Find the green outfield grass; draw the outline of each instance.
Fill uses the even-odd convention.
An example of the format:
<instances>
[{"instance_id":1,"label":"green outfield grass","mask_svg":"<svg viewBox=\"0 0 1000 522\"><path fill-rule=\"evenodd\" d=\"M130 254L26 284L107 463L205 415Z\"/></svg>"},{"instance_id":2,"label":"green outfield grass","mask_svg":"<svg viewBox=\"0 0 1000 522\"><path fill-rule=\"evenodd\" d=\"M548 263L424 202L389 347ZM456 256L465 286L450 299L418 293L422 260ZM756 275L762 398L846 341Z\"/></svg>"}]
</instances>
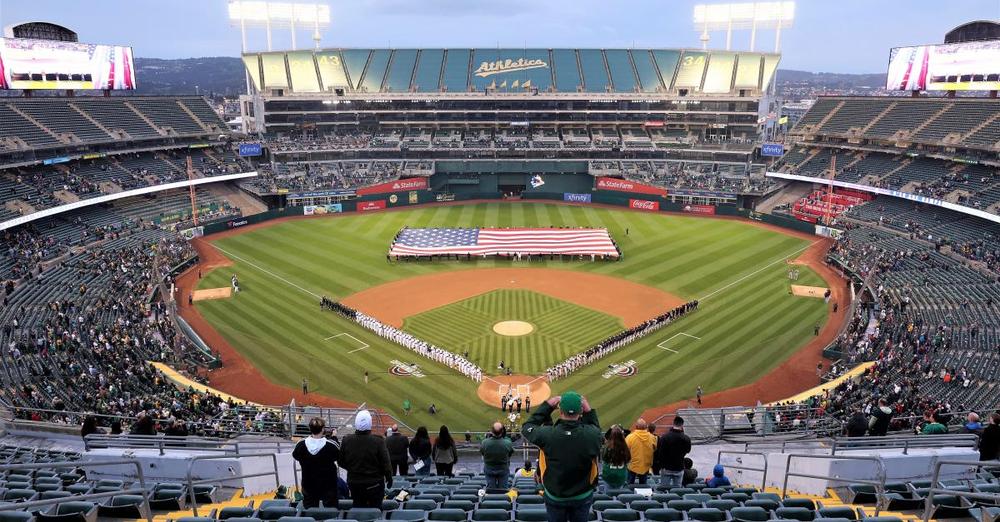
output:
<instances>
[{"instance_id":1,"label":"green outfield grass","mask_svg":"<svg viewBox=\"0 0 1000 522\"><path fill-rule=\"evenodd\" d=\"M296 387L307 377L312 391L356 402L364 401L399 415L403 399L410 399L418 411L404 420L411 425L425 424L433 428L444 422L457 429L484 429L500 412L476 399L476 384L445 367L416 356L317 306L321 295L339 299L374 285L433 272L519 265L506 261L387 263L385 257L389 242L401 227L492 226L583 226L608 228L625 254L623 262L532 262L530 266L591 272L623 278L658 288L685 299L702 299L700 310L564 380L552 383L555 394L571 387L589 396L604 423L630 421L645 408L692 397L699 384L708 393L752 382L783 361L812 337L814 326L826 320L823 300L790 296L784 260L803 251L811 242L734 221L542 203L489 203L458 206L436 206L409 210L291 221L214 242L235 264L206 275L199 288L228 286L231 273L238 273L243 291L232 299L198 302L198 309L227 339L273 381ZM419 359L425 378L395 377L387 373L393 359L408 361ZM609 363L637 360L639 374L630 378L601 378ZM798 284L822 286L822 278L802 266ZM422 322L428 311L407 327L428 333L434 325ZM345 336L324 340L346 332L371 347L350 353L359 346ZM433 401L440 410L433 418L422 410ZM475 361L489 372L497 365L495 360ZM492 357L488 344L476 348L483 357ZM363 372L371 373L370 384L363 385Z\"/></svg>"},{"instance_id":2,"label":"green outfield grass","mask_svg":"<svg viewBox=\"0 0 1000 522\"><path fill-rule=\"evenodd\" d=\"M621 320L599 312L528 290L497 290L407 318L404 323L404 329L425 340L459 354L468 351L470 359L490 373L500 360L517 373L541 375L547 368L580 351L580 347L591 346L625 328ZM531 323L536 329L529 334L515 337L497 335L492 328L498 321L515 320Z\"/></svg>"}]
</instances>

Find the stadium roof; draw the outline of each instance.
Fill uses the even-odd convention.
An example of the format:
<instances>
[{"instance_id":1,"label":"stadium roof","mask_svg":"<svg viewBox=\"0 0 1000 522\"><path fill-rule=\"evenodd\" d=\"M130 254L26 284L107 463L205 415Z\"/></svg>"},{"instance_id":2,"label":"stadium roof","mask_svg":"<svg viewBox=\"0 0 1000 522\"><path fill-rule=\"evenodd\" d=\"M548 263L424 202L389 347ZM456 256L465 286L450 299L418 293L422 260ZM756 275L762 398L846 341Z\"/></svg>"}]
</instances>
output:
<instances>
[{"instance_id":1,"label":"stadium roof","mask_svg":"<svg viewBox=\"0 0 1000 522\"><path fill-rule=\"evenodd\" d=\"M493 91L500 92L613 93L642 93L735 94L741 91L762 92L768 88L776 70L780 55L767 53L666 49L500 49L495 48L411 49L342 49L249 53L242 56L257 91L280 89L287 93L315 93L340 91L346 93L458 93Z\"/></svg>"}]
</instances>

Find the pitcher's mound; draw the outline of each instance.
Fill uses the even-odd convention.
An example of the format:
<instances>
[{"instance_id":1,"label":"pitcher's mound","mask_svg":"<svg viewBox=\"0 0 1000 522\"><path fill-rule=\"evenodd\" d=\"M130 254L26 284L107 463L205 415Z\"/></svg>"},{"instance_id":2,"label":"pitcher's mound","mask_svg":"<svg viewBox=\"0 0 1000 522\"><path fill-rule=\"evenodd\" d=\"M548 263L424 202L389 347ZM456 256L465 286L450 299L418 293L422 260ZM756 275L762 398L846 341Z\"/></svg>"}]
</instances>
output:
<instances>
[{"instance_id":1,"label":"pitcher's mound","mask_svg":"<svg viewBox=\"0 0 1000 522\"><path fill-rule=\"evenodd\" d=\"M506 394L519 396L524 400L529 396L533 407L548 399L551 395L551 390L545 376L514 375L504 376L485 376L478 388L477 394L481 400L499 410L501 397Z\"/></svg>"},{"instance_id":2,"label":"pitcher's mound","mask_svg":"<svg viewBox=\"0 0 1000 522\"><path fill-rule=\"evenodd\" d=\"M495 324L492 328L495 333L505 336L521 336L526 335L534 331L534 326L528 322L520 321L502 321Z\"/></svg>"}]
</instances>

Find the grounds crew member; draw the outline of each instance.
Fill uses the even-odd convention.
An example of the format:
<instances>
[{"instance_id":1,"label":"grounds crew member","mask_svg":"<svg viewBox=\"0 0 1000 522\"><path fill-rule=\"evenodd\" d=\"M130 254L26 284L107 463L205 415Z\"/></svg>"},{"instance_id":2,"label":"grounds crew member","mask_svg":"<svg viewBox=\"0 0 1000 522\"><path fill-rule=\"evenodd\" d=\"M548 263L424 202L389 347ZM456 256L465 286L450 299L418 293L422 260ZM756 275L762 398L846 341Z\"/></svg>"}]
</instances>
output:
<instances>
[{"instance_id":1,"label":"grounds crew member","mask_svg":"<svg viewBox=\"0 0 1000 522\"><path fill-rule=\"evenodd\" d=\"M510 458L514 451L511 439L507 435L503 423L495 422L488 436L481 442L480 451L483 458L484 474L486 476L488 489L507 489L510 475Z\"/></svg>"},{"instance_id":2,"label":"grounds crew member","mask_svg":"<svg viewBox=\"0 0 1000 522\"><path fill-rule=\"evenodd\" d=\"M539 447L539 468L549 522L587 522L598 478L598 459L602 442L602 434L596 413L585 399L575 392L569 391L562 395L553 397L537 406L536 410L522 427L522 432L527 440ZM551 414L558 406L560 414L555 423L551 425Z\"/></svg>"}]
</instances>

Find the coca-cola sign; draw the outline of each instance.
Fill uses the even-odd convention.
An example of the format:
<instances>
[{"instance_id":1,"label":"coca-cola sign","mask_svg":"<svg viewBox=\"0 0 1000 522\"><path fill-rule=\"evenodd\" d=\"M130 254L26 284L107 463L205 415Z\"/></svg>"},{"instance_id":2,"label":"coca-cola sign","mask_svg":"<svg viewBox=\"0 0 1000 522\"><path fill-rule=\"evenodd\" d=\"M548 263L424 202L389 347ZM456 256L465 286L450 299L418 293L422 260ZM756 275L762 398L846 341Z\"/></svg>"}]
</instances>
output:
<instances>
[{"instance_id":1,"label":"coca-cola sign","mask_svg":"<svg viewBox=\"0 0 1000 522\"><path fill-rule=\"evenodd\" d=\"M630 208L634 209L650 211L659 211L659 201L653 201L637 199L630 199L629 204Z\"/></svg>"},{"instance_id":2,"label":"coca-cola sign","mask_svg":"<svg viewBox=\"0 0 1000 522\"><path fill-rule=\"evenodd\" d=\"M664 196L668 193L665 189L618 178L604 177L600 177L596 179L595 189L604 190Z\"/></svg>"}]
</instances>

